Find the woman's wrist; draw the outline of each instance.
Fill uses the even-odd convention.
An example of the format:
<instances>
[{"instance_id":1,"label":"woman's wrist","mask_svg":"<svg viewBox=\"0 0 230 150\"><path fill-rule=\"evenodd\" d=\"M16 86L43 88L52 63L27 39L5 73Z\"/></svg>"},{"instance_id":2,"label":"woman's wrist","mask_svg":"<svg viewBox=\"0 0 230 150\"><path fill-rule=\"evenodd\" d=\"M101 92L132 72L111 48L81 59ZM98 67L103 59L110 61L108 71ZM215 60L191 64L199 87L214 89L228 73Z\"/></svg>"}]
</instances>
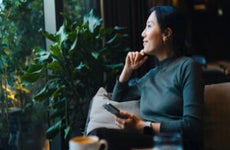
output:
<instances>
[{"instance_id":1,"label":"woman's wrist","mask_svg":"<svg viewBox=\"0 0 230 150\"><path fill-rule=\"evenodd\" d=\"M156 134L160 133L160 123L155 123L147 121L145 122L143 121L140 125L141 131L140 129L141 133L146 134Z\"/></svg>"},{"instance_id":2,"label":"woman's wrist","mask_svg":"<svg viewBox=\"0 0 230 150\"><path fill-rule=\"evenodd\" d=\"M132 70L127 68L128 67L124 67L121 74L119 78L119 82L125 82L129 80L131 76L133 71Z\"/></svg>"},{"instance_id":3,"label":"woman's wrist","mask_svg":"<svg viewBox=\"0 0 230 150\"><path fill-rule=\"evenodd\" d=\"M154 133L154 132L152 128L152 124L151 126L152 123L148 121L146 121L144 125L143 132L143 134L149 135L153 135Z\"/></svg>"},{"instance_id":4,"label":"woman's wrist","mask_svg":"<svg viewBox=\"0 0 230 150\"><path fill-rule=\"evenodd\" d=\"M156 134L160 133L160 123L151 123L151 127L154 133Z\"/></svg>"}]
</instances>

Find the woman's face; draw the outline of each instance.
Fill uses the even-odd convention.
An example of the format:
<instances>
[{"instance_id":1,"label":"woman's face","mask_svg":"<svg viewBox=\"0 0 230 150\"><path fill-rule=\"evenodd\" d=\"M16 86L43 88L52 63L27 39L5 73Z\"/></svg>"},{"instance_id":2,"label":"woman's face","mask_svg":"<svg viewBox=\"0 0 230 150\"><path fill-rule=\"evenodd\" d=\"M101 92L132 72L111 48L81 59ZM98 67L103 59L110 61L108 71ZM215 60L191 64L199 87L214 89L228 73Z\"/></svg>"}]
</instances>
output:
<instances>
[{"instance_id":1,"label":"woman's face","mask_svg":"<svg viewBox=\"0 0 230 150\"><path fill-rule=\"evenodd\" d=\"M144 53L151 55L156 55L162 48L163 38L163 34L162 34L156 17L155 12L152 12L150 16L149 16L146 24L146 28L144 30L141 35L142 35L143 39Z\"/></svg>"}]
</instances>

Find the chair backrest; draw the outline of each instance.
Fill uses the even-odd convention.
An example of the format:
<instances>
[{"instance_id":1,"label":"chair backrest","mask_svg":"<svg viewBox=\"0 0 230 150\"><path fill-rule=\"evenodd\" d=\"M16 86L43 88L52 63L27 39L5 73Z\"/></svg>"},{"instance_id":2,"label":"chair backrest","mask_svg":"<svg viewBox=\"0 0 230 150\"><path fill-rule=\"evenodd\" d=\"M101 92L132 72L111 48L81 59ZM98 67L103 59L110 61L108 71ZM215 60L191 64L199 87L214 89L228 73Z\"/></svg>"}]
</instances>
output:
<instances>
[{"instance_id":1,"label":"chair backrest","mask_svg":"<svg viewBox=\"0 0 230 150\"><path fill-rule=\"evenodd\" d=\"M203 79L205 83L205 85L220 83L226 82L230 81L228 75L225 74L225 73L218 70L206 70L208 71L203 71Z\"/></svg>"},{"instance_id":2,"label":"chair backrest","mask_svg":"<svg viewBox=\"0 0 230 150\"><path fill-rule=\"evenodd\" d=\"M230 137L230 126L229 128L230 122L230 82L226 82L228 83L220 83L216 84L208 85L205 86L204 100L205 104L204 111L204 144L205 150L230 150L230 143L229 145Z\"/></svg>"}]
</instances>

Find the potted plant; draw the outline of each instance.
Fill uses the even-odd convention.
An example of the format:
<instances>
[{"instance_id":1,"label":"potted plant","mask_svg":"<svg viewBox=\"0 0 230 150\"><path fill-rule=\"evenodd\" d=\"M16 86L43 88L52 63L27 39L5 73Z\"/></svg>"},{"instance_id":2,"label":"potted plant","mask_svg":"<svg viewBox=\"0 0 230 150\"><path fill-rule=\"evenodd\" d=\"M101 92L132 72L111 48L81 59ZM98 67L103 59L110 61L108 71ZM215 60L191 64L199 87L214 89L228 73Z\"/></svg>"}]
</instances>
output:
<instances>
[{"instance_id":1,"label":"potted plant","mask_svg":"<svg viewBox=\"0 0 230 150\"><path fill-rule=\"evenodd\" d=\"M63 137L67 145L70 135L70 134L74 126L78 125L80 133L82 128L81 124L84 125L88 110L88 105L92 97L101 85L103 86L115 75L116 71L122 67L125 54L128 49L124 48L120 41L127 35L119 32L124 29L120 27L108 28L103 28L102 23L102 19L96 16L92 10L90 13L86 14L83 19L83 23L77 24L77 22L70 20L66 14L61 14L64 16L64 20L63 24L56 33L50 34L43 30L41 30L44 36L53 42L49 51L41 49L34 49L33 53L34 57L33 61L28 69L23 76L24 83L33 83L40 79L44 80L44 85L34 97L35 101L46 103L48 107L50 126L47 131L47 137L52 139L56 135L62 131L64 131Z\"/></svg>"}]
</instances>

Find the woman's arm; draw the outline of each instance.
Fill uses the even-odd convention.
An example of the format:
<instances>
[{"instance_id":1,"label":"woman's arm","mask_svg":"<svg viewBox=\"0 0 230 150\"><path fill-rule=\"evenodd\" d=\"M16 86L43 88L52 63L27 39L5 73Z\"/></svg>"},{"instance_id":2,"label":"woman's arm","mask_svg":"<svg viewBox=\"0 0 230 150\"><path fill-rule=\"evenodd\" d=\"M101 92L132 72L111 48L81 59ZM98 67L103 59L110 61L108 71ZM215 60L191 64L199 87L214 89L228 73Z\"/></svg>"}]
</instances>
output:
<instances>
[{"instance_id":1,"label":"woman's arm","mask_svg":"<svg viewBox=\"0 0 230 150\"><path fill-rule=\"evenodd\" d=\"M146 57L142 50L141 52L129 52L126 57L125 64L125 65L119 78L116 82L115 86L114 86L112 98L115 101L123 101L139 99L139 94L138 90L137 85L128 86L128 82L134 70L138 69L139 67L143 65L143 64L147 59L149 57Z\"/></svg>"},{"instance_id":2,"label":"woman's arm","mask_svg":"<svg viewBox=\"0 0 230 150\"><path fill-rule=\"evenodd\" d=\"M160 132L182 132L186 139L186 137L192 140L197 140L202 137L201 136L202 132L203 112L204 92L204 87L202 79L202 71L200 65L190 60L191 61L182 67L182 71L180 72L181 80L181 84L183 99L183 113L182 120L169 121L161 122Z\"/></svg>"},{"instance_id":3,"label":"woman's arm","mask_svg":"<svg viewBox=\"0 0 230 150\"><path fill-rule=\"evenodd\" d=\"M139 67L143 65L143 64L147 59L148 58L144 53L143 51L139 52L129 52L126 57L125 64L125 65L119 78L119 82L125 82L129 80L134 70L138 69Z\"/></svg>"}]
</instances>

